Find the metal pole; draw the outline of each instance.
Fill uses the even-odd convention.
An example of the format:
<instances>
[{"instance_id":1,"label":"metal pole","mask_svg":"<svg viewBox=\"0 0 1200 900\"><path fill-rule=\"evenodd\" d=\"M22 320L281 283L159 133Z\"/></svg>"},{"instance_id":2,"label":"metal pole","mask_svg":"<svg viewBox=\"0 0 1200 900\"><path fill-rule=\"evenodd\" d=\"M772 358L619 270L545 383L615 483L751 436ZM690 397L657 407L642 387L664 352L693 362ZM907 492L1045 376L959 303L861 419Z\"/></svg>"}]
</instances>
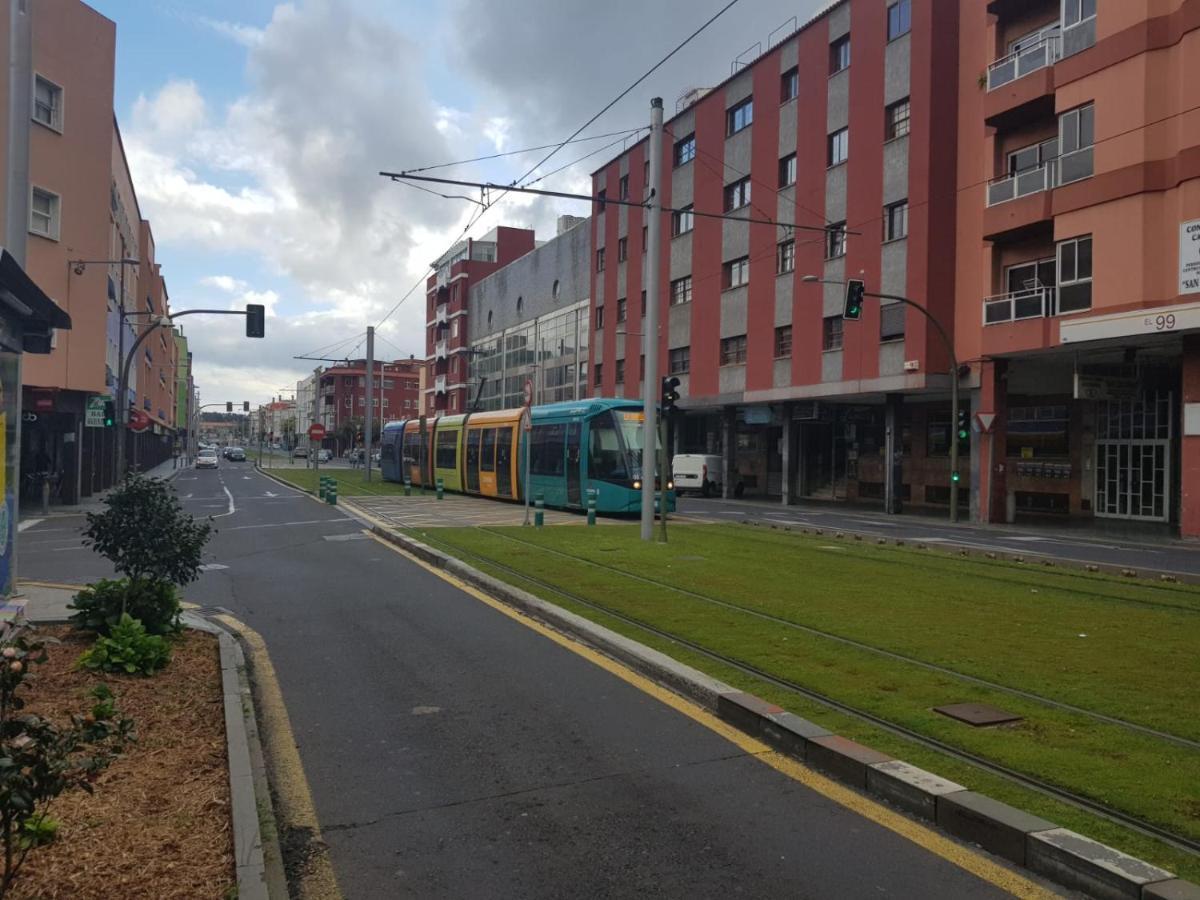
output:
<instances>
[{"instance_id":1,"label":"metal pole","mask_svg":"<svg viewBox=\"0 0 1200 900\"><path fill-rule=\"evenodd\" d=\"M531 448L532 432L527 432L523 434L524 456L524 480L523 489L525 510L523 525L527 527L530 523L531 473ZM525 416L530 414L529 407L525 408ZM524 415L520 426L524 429Z\"/></svg>"},{"instance_id":2,"label":"metal pole","mask_svg":"<svg viewBox=\"0 0 1200 900\"><path fill-rule=\"evenodd\" d=\"M950 521L954 523L958 522L959 516L958 501L959 491L958 470L959 450L958 427L959 403L958 365L953 353L951 353L951 423L950 434L951 440L950 449Z\"/></svg>"},{"instance_id":3,"label":"metal pole","mask_svg":"<svg viewBox=\"0 0 1200 900\"><path fill-rule=\"evenodd\" d=\"M642 486L641 524L640 537L645 542L654 538L655 466L654 442L657 435L658 337L658 320L659 264L661 233L661 177L663 114L663 102L659 96L651 100L651 124L649 140L649 186L646 208L647 226L646 297L646 320L643 337L645 368L643 380L643 399L644 411L642 461L641 472Z\"/></svg>"},{"instance_id":4,"label":"metal pole","mask_svg":"<svg viewBox=\"0 0 1200 900\"><path fill-rule=\"evenodd\" d=\"M374 326L368 326L366 333L366 361L365 394L366 404L364 432L364 480L369 483L371 479L371 457L373 418L374 358Z\"/></svg>"},{"instance_id":5,"label":"metal pole","mask_svg":"<svg viewBox=\"0 0 1200 900\"><path fill-rule=\"evenodd\" d=\"M114 425L117 441L117 447L114 455L115 467L113 483L119 482L123 476L125 468L126 420L128 412L125 408L127 391L124 382L125 374L125 297L125 265L123 261L120 266L120 295L118 299L118 370L121 376L118 381L118 388L115 403L116 420ZM122 247L122 260L124 257L124 247Z\"/></svg>"},{"instance_id":6,"label":"metal pole","mask_svg":"<svg viewBox=\"0 0 1200 900\"><path fill-rule=\"evenodd\" d=\"M659 470L661 482L660 499L660 525L658 537L658 542L667 543L668 489L668 467L667 428L666 415L660 417L659 428Z\"/></svg>"},{"instance_id":7,"label":"metal pole","mask_svg":"<svg viewBox=\"0 0 1200 900\"><path fill-rule=\"evenodd\" d=\"M21 266L25 266L30 201L29 158L30 124L32 116L32 32L30 0L9 0L9 42L6 203L4 245Z\"/></svg>"}]
</instances>

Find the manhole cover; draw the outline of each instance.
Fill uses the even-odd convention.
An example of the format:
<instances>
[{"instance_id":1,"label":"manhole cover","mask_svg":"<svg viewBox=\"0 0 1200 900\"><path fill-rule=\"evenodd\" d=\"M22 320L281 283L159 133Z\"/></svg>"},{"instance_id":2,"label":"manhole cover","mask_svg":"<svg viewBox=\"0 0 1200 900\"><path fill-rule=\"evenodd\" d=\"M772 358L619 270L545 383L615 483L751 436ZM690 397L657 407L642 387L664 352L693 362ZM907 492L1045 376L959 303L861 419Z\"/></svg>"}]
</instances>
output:
<instances>
[{"instance_id":1,"label":"manhole cover","mask_svg":"<svg viewBox=\"0 0 1200 900\"><path fill-rule=\"evenodd\" d=\"M1020 721L1022 716L982 703L961 703L938 707L934 707L934 711L959 721L978 727L983 727Z\"/></svg>"}]
</instances>

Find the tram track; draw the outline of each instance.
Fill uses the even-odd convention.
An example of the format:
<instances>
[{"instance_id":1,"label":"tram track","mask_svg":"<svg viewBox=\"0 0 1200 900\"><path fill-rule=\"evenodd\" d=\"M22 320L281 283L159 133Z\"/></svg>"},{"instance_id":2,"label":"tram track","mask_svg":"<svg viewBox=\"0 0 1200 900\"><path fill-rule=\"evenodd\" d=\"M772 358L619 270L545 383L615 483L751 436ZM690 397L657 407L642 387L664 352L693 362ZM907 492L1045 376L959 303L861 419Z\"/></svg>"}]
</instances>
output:
<instances>
[{"instance_id":1,"label":"tram track","mask_svg":"<svg viewBox=\"0 0 1200 900\"><path fill-rule=\"evenodd\" d=\"M422 539L442 547L455 555L471 558L524 582L616 619L636 628L684 647L707 658L925 747L998 776L1010 782L1058 800L1190 853L1200 855L1200 840L1194 840L1085 796L1042 780L903 726L736 658L724 654L524 572L486 555L423 532ZM826 637L951 676L1025 696L1019 689L1012 689L896 654L803 626L654 580L631 574L611 566L540 546L484 527L480 529L500 538L612 572L744 613ZM1028 699L1085 715L1116 726L1143 732L1191 748L1200 747L1196 742L1030 694Z\"/></svg>"}]
</instances>

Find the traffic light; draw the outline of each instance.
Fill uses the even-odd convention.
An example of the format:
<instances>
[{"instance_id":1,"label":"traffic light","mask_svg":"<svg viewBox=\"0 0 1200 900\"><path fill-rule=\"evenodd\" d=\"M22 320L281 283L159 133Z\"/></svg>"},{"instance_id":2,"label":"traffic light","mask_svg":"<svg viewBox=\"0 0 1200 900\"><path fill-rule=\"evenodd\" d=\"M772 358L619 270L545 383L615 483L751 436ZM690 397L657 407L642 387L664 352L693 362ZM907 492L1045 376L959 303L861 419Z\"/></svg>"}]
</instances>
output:
<instances>
[{"instance_id":1,"label":"traffic light","mask_svg":"<svg viewBox=\"0 0 1200 900\"><path fill-rule=\"evenodd\" d=\"M110 400L104 402L104 427L112 427L115 423L115 403Z\"/></svg>"},{"instance_id":2,"label":"traffic light","mask_svg":"<svg viewBox=\"0 0 1200 900\"><path fill-rule=\"evenodd\" d=\"M679 378L674 376L669 376L662 379L660 404L663 414L669 414L674 411L676 403L680 399L680 395L677 389L681 383Z\"/></svg>"},{"instance_id":3,"label":"traffic light","mask_svg":"<svg viewBox=\"0 0 1200 900\"><path fill-rule=\"evenodd\" d=\"M956 483L959 482L961 477L959 471L955 471L951 473L951 481Z\"/></svg>"},{"instance_id":4,"label":"traffic light","mask_svg":"<svg viewBox=\"0 0 1200 900\"><path fill-rule=\"evenodd\" d=\"M248 401L243 401L243 412L249 412L250 410L250 405Z\"/></svg>"},{"instance_id":5,"label":"traffic light","mask_svg":"<svg viewBox=\"0 0 1200 900\"><path fill-rule=\"evenodd\" d=\"M233 409L233 404L231 401L227 401L226 406L226 413L232 413Z\"/></svg>"},{"instance_id":6,"label":"traffic light","mask_svg":"<svg viewBox=\"0 0 1200 900\"><path fill-rule=\"evenodd\" d=\"M969 437L969 418L970 412L968 407L964 406L959 406L957 413L956 432L959 441L966 441Z\"/></svg>"},{"instance_id":7,"label":"traffic light","mask_svg":"<svg viewBox=\"0 0 1200 900\"><path fill-rule=\"evenodd\" d=\"M847 320L859 320L862 314L865 289L865 284L862 280L851 279L846 282L846 291L843 318Z\"/></svg>"},{"instance_id":8,"label":"traffic light","mask_svg":"<svg viewBox=\"0 0 1200 900\"><path fill-rule=\"evenodd\" d=\"M249 338L261 338L265 337L265 307L260 304L246 304L246 336Z\"/></svg>"}]
</instances>

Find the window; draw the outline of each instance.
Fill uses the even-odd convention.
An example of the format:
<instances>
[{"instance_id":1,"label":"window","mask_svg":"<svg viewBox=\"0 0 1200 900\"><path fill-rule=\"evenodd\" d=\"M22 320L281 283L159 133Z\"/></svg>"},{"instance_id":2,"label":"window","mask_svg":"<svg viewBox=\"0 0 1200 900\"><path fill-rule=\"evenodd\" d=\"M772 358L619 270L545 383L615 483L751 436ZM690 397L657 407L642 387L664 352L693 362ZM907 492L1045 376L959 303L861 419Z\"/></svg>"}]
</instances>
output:
<instances>
[{"instance_id":1,"label":"window","mask_svg":"<svg viewBox=\"0 0 1200 900\"><path fill-rule=\"evenodd\" d=\"M629 200L629 175L624 175L619 177L618 188L619 200Z\"/></svg>"},{"instance_id":2,"label":"window","mask_svg":"<svg viewBox=\"0 0 1200 900\"><path fill-rule=\"evenodd\" d=\"M686 164L694 159L696 151L696 142L694 132L675 142L673 149L673 165L676 167Z\"/></svg>"},{"instance_id":3,"label":"window","mask_svg":"<svg viewBox=\"0 0 1200 900\"><path fill-rule=\"evenodd\" d=\"M33 110L33 119L53 129L61 131L63 118L62 111L63 92L62 88L39 75L35 75Z\"/></svg>"},{"instance_id":4,"label":"window","mask_svg":"<svg viewBox=\"0 0 1200 900\"><path fill-rule=\"evenodd\" d=\"M606 189L600 189L597 194L597 212L602 214L605 210L606 204Z\"/></svg>"},{"instance_id":5,"label":"window","mask_svg":"<svg viewBox=\"0 0 1200 900\"><path fill-rule=\"evenodd\" d=\"M496 435L497 429L493 428L482 429L482 445L480 457L480 471L487 472L495 471L495 461Z\"/></svg>"},{"instance_id":6,"label":"window","mask_svg":"<svg viewBox=\"0 0 1200 900\"><path fill-rule=\"evenodd\" d=\"M601 386L603 378L602 377L602 363L597 362L594 367L594 385L598 388Z\"/></svg>"},{"instance_id":7,"label":"window","mask_svg":"<svg viewBox=\"0 0 1200 900\"><path fill-rule=\"evenodd\" d=\"M749 279L749 257L743 257L739 259L724 263L722 271L722 289L728 289L737 287L747 284Z\"/></svg>"},{"instance_id":8,"label":"window","mask_svg":"<svg viewBox=\"0 0 1200 900\"><path fill-rule=\"evenodd\" d=\"M605 248L599 248L596 252L596 272L602 272L605 270Z\"/></svg>"},{"instance_id":9,"label":"window","mask_svg":"<svg viewBox=\"0 0 1200 900\"><path fill-rule=\"evenodd\" d=\"M782 74L781 79L780 102L785 103L798 97L798 67L793 67Z\"/></svg>"},{"instance_id":10,"label":"window","mask_svg":"<svg viewBox=\"0 0 1200 900\"><path fill-rule=\"evenodd\" d=\"M724 207L726 213L750 204L751 199L751 182L749 176L724 187Z\"/></svg>"},{"instance_id":11,"label":"window","mask_svg":"<svg viewBox=\"0 0 1200 900\"><path fill-rule=\"evenodd\" d=\"M796 154L792 153L780 159L779 164L779 186L782 188L795 184L797 179L797 165Z\"/></svg>"},{"instance_id":12,"label":"window","mask_svg":"<svg viewBox=\"0 0 1200 900\"><path fill-rule=\"evenodd\" d=\"M522 312L523 306L523 296L518 296L516 303L516 310L519 315Z\"/></svg>"},{"instance_id":13,"label":"window","mask_svg":"<svg viewBox=\"0 0 1200 900\"><path fill-rule=\"evenodd\" d=\"M1007 170L1010 175L1034 170L1044 165L1058 156L1059 150L1059 141L1057 137L1046 141L1025 147L1009 153Z\"/></svg>"},{"instance_id":14,"label":"window","mask_svg":"<svg viewBox=\"0 0 1200 900\"><path fill-rule=\"evenodd\" d=\"M1010 407L1008 413L1006 454L1011 457L1023 457L1031 449L1033 458L1066 458L1070 456L1069 428L1070 416L1066 405L1041 405L1024 407Z\"/></svg>"},{"instance_id":15,"label":"window","mask_svg":"<svg viewBox=\"0 0 1200 900\"><path fill-rule=\"evenodd\" d=\"M889 41L908 33L911 29L911 0L897 0L899 1L889 6L887 11L888 17L888 37Z\"/></svg>"},{"instance_id":16,"label":"window","mask_svg":"<svg viewBox=\"0 0 1200 900\"><path fill-rule=\"evenodd\" d=\"M792 325L776 327L775 331L774 352L775 358L783 358L790 357L792 353Z\"/></svg>"},{"instance_id":17,"label":"window","mask_svg":"<svg viewBox=\"0 0 1200 900\"><path fill-rule=\"evenodd\" d=\"M690 346L669 349L669 374L674 375L687 374L690 369Z\"/></svg>"},{"instance_id":18,"label":"window","mask_svg":"<svg viewBox=\"0 0 1200 900\"><path fill-rule=\"evenodd\" d=\"M595 312L595 329L600 331L604 326L604 306L597 306Z\"/></svg>"},{"instance_id":19,"label":"window","mask_svg":"<svg viewBox=\"0 0 1200 900\"><path fill-rule=\"evenodd\" d=\"M561 424L535 425L531 432L529 466L531 475L562 476L565 470L565 438L566 426Z\"/></svg>"},{"instance_id":20,"label":"window","mask_svg":"<svg viewBox=\"0 0 1200 900\"><path fill-rule=\"evenodd\" d=\"M365 407L366 403L365 402L365 397L360 396L357 398L359 407Z\"/></svg>"},{"instance_id":21,"label":"window","mask_svg":"<svg viewBox=\"0 0 1200 900\"><path fill-rule=\"evenodd\" d=\"M1090 150L1094 142L1094 104L1090 103L1064 113L1059 118L1059 139L1058 184L1065 184L1093 175L1092 154Z\"/></svg>"},{"instance_id":22,"label":"window","mask_svg":"<svg viewBox=\"0 0 1200 900\"><path fill-rule=\"evenodd\" d=\"M892 140L910 133L910 102L908 97L890 105L885 108L885 140Z\"/></svg>"},{"instance_id":23,"label":"window","mask_svg":"<svg viewBox=\"0 0 1200 900\"><path fill-rule=\"evenodd\" d=\"M720 365L725 366L746 363L746 335L723 338L720 345Z\"/></svg>"},{"instance_id":24,"label":"window","mask_svg":"<svg viewBox=\"0 0 1200 900\"><path fill-rule=\"evenodd\" d=\"M692 279L690 275L670 282L670 305L681 305L690 302L692 298Z\"/></svg>"},{"instance_id":25,"label":"window","mask_svg":"<svg viewBox=\"0 0 1200 900\"><path fill-rule=\"evenodd\" d=\"M619 298L617 302L617 308L616 323L624 323L627 319L627 298Z\"/></svg>"},{"instance_id":26,"label":"window","mask_svg":"<svg viewBox=\"0 0 1200 900\"><path fill-rule=\"evenodd\" d=\"M1096 16L1096 0L1064 0L1063 7L1063 28L1069 28Z\"/></svg>"},{"instance_id":27,"label":"window","mask_svg":"<svg viewBox=\"0 0 1200 900\"><path fill-rule=\"evenodd\" d=\"M628 250L628 237L620 237L618 240L618 262L623 262L627 260Z\"/></svg>"},{"instance_id":28,"label":"window","mask_svg":"<svg viewBox=\"0 0 1200 900\"><path fill-rule=\"evenodd\" d=\"M390 390L394 389L394 381L391 379L386 379L386 377L383 381L383 388L386 390Z\"/></svg>"},{"instance_id":29,"label":"window","mask_svg":"<svg viewBox=\"0 0 1200 900\"><path fill-rule=\"evenodd\" d=\"M908 231L908 204L906 199L889 205L884 208L884 226L883 241L892 241L907 237Z\"/></svg>"},{"instance_id":30,"label":"window","mask_svg":"<svg viewBox=\"0 0 1200 900\"><path fill-rule=\"evenodd\" d=\"M1057 246L1058 272L1058 312L1062 313L1090 309L1092 296L1092 237L1089 235L1061 242Z\"/></svg>"},{"instance_id":31,"label":"window","mask_svg":"<svg viewBox=\"0 0 1200 900\"><path fill-rule=\"evenodd\" d=\"M846 252L846 222L830 223L826 232L825 259L832 259L844 256Z\"/></svg>"},{"instance_id":32,"label":"window","mask_svg":"<svg viewBox=\"0 0 1200 900\"><path fill-rule=\"evenodd\" d=\"M778 244L776 257L777 269L777 274L781 275L794 271L795 265L795 245L794 240L788 240Z\"/></svg>"},{"instance_id":33,"label":"window","mask_svg":"<svg viewBox=\"0 0 1200 900\"><path fill-rule=\"evenodd\" d=\"M905 332L906 312L904 304L898 303L880 305L880 342L903 339Z\"/></svg>"},{"instance_id":34,"label":"window","mask_svg":"<svg viewBox=\"0 0 1200 900\"><path fill-rule=\"evenodd\" d=\"M617 359L615 363L615 382L618 384L623 384L625 379L625 360L623 359Z\"/></svg>"},{"instance_id":35,"label":"window","mask_svg":"<svg viewBox=\"0 0 1200 900\"><path fill-rule=\"evenodd\" d=\"M847 35L834 41L830 46L830 75L835 74L847 68L850 63L850 37Z\"/></svg>"},{"instance_id":36,"label":"window","mask_svg":"<svg viewBox=\"0 0 1200 900\"><path fill-rule=\"evenodd\" d=\"M558 279L555 279L553 283L552 290L552 297L556 302L560 297L560 283Z\"/></svg>"},{"instance_id":37,"label":"window","mask_svg":"<svg viewBox=\"0 0 1200 900\"><path fill-rule=\"evenodd\" d=\"M837 350L843 347L843 318L839 315L834 316L828 316L823 319L823 350Z\"/></svg>"},{"instance_id":38,"label":"window","mask_svg":"<svg viewBox=\"0 0 1200 900\"><path fill-rule=\"evenodd\" d=\"M33 233L54 240L58 240L60 232L60 212L61 202L59 196L48 191L35 187L32 190L31 200L29 230Z\"/></svg>"},{"instance_id":39,"label":"window","mask_svg":"<svg viewBox=\"0 0 1200 900\"><path fill-rule=\"evenodd\" d=\"M753 118L753 97L744 100L727 110L727 136L731 136L752 124Z\"/></svg>"},{"instance_id":40,"label":"window","mask_svg":"<svg viewBox=\"0 0 1200 900\"><path fill-rule=\"evenodd\" d=\"M678 236L692 231L694 226L693 208L691 204L680 209L672 214L672 236Z\"/></svg>"},{"instance_id":41,"label":"window","mask_svg":"<svg viewBox=\"0 0 1200 900\"><path fill-rule=\"evenodd\" d=\"M829 135L828 140L827 165L831 167L844 163L848 157L848 128L843 128Z\"/></svg>"}]
</instances>

